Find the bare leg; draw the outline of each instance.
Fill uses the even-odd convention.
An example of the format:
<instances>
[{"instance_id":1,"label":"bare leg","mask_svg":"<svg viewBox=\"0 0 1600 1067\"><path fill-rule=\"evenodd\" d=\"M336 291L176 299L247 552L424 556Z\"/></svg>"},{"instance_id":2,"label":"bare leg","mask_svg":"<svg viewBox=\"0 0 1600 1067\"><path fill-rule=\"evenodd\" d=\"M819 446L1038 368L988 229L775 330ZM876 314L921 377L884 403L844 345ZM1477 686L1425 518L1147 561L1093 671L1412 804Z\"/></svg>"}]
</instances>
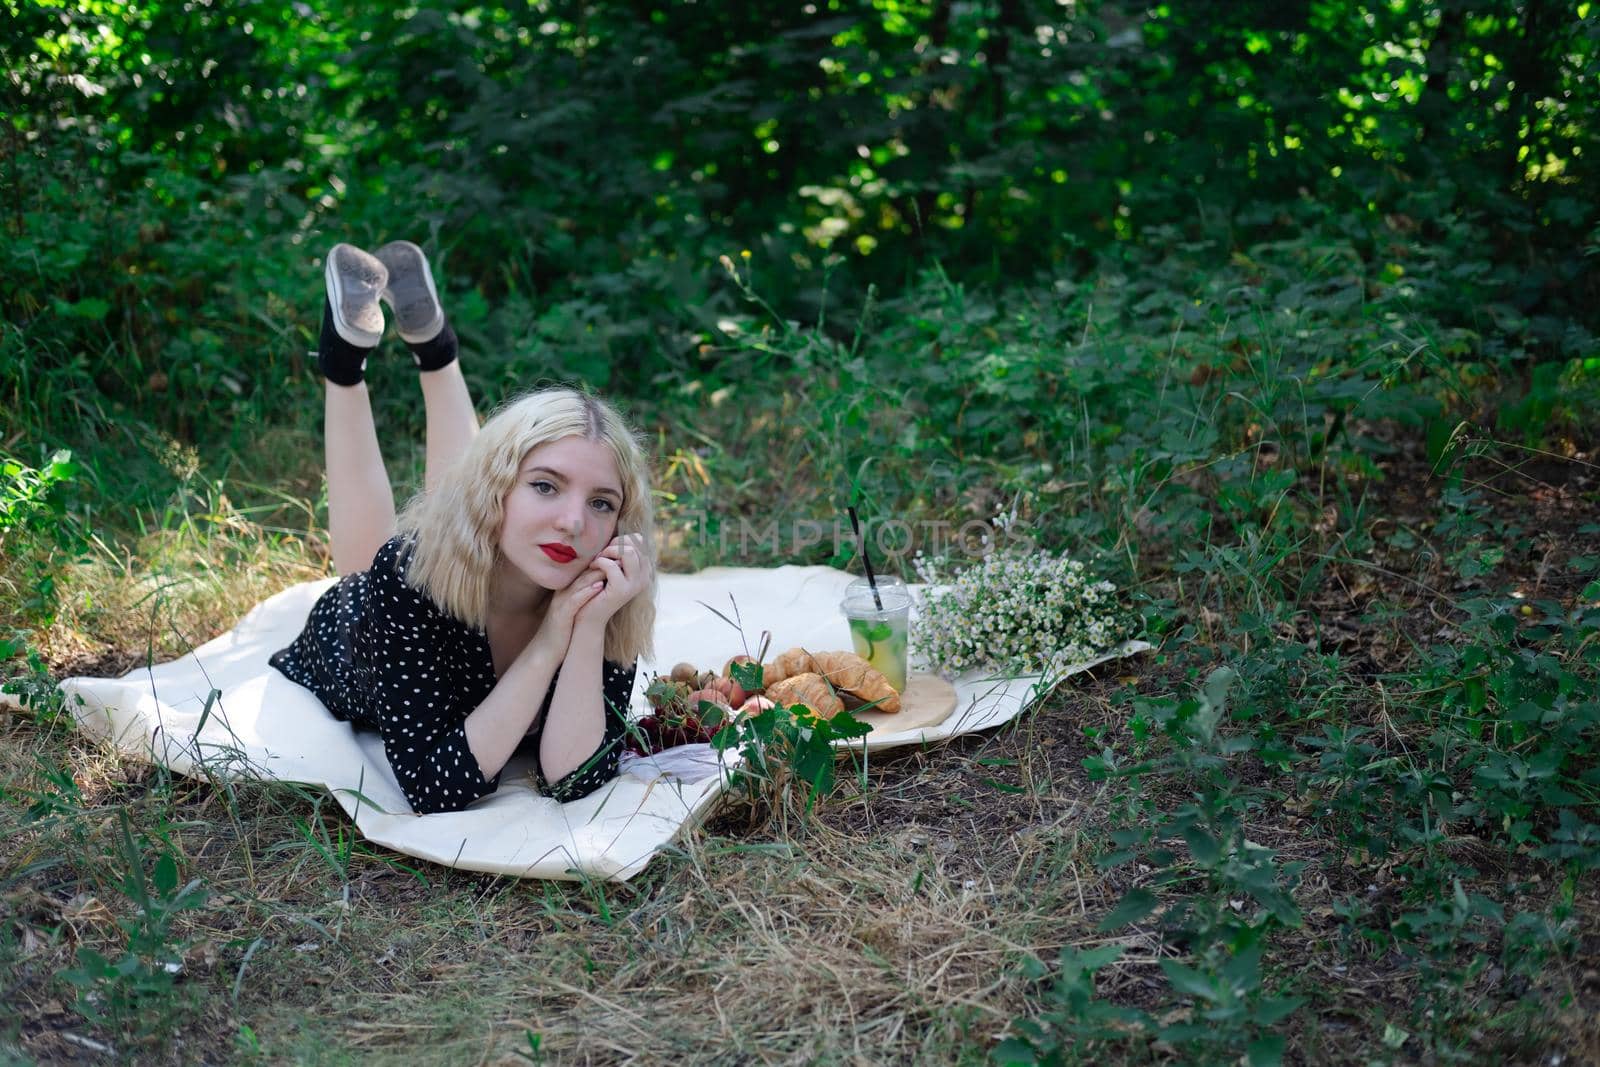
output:
<instances>
[{"instance_id":1,"label":"bare leg","mask_svg":"<svg viewBox=\"0 0 1600 1067\"><path fill-rule=\"evenodd\" d=\"M366 383L344 386L328 382L325 387L325 458L328 487L330 539L334 565L340 575L367 570L378 550L395 533L396 517L394 498L381 454Z\"/></svg>"},{"instance_id":2,"label":"bare leg","mask_svg":"<svg viewBox=\"0 0 1600 1067\"><path fill-rule=\"evenodd\" d=\"M432 491L466 450L478 431L478 421L458 362L458 340L442 309L426 254L412 242L397 240L382 246L375 254L387 271L387 285L382 295L394 312L396 328L418 367L426 418L426 459L424 491Z\"/></svg>"},{"instance_id":3,"label":"bare leg","mask_svg":"<svg viewBox=\"0 0 1600 1067\"><path fill-rule=\"evenodd\" d=\"M457 359L438 369L419 373L419 379L424 397L426 424L426 448L425 491L431 491L464 453L478 432L479 423Z\"/></svg>"}]
</instances>

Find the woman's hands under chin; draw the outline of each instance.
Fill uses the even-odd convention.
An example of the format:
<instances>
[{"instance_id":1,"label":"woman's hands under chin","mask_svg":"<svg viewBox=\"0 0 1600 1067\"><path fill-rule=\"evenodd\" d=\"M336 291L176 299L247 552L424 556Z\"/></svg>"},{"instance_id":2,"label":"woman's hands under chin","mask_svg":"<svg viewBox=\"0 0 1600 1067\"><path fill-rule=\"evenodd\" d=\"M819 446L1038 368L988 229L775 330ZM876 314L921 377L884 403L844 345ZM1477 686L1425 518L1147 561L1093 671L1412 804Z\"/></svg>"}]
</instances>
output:
<instances>
[{"instance_id":1,"label":"woman's hands under chin","mask_svg":"<svg viewBox=\"0 0 1600 1067\"><path fill-rule=\"evenodd\" d=\"M592 562L587 574L599 573L604 578L604 588L581 605L577 613L576 626L602 628L614 614L649 586L654 565L645 552L642 534L631 533L616 536Z\"/></svg>"},{"instance_id":2,"label":"woman's hands under chin","mask_svg":"<svg viewBox=\"0 0 1600 1067\"><path fill-rule=\"evenodd\" d=\"M607 585L605 572L591 566L564 588L553 591L545 615L529 647L538 646L558 664L565 658L576 625L584 608L601 595Z\"/></svg>"}]
</instances>

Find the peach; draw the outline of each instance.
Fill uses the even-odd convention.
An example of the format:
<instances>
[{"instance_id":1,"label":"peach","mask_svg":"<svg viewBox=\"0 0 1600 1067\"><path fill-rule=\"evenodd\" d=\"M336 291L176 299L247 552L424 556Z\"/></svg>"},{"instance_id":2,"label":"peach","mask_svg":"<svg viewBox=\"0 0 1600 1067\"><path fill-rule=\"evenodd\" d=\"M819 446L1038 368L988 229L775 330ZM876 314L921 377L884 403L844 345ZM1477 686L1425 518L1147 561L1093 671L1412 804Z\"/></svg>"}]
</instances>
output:
<instances>
[{"instance_id":1,"label":"peach","mask_svg":"<svg viewBox=\"0 0 1600 1067\"><path fill-rule=\"evenodd\" d=\"M759 695L751 695L738 706L739 714L756 714L774 707L774 702L766 697Z\"/></svg>"},{"instance_id":2,"label":"peach","mask_svg":"<svg viewBox=\"0 0 1600 1067\"><path fill-rule=\"evenodd\" d=\"M736 707L743 703L749 694L734 680L730 678L718 678L712 682L710 687L722 693L728 700L731 706Z\"/></svg>"},{"instance_id":3,"label":"peach","mask_svg":"<svg viewBox=\"0 0 1600 1067\"><path fill-rule=\"evenodd\" d=\"M703 688L690 692L687 698L687 702L691 711L697 711L701 702L705 701L717 704L731 711L733 705L729 701L728 696L719 690L710 688Z\"/></svg>"}]
</instances>

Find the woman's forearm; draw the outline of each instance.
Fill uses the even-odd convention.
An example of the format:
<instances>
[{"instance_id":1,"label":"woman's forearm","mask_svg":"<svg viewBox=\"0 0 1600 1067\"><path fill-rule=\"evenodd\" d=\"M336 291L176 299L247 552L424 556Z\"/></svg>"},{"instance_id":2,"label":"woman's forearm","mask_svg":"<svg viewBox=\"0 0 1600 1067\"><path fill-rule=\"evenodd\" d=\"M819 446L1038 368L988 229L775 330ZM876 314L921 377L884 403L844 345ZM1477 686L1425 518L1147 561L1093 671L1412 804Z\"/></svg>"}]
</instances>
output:
<instances>
[{"instance_id":1,"label":"woman's forearm","mask_svg":"<svg viewBox=\"0 0 1600 1067\"><path fill-rule=\"evenodd\" d=\"M543 702L560 662L536 641L530 643L505 671L488 696L465 718L464 727L469 749L476 760L486 781L499 773L527 732Z\"/></svg>"},{"instance_id":2,"label":"woman's forearm","mask_svg":"<svg viewBox=\"0 0 1600 1067\"><path fill-rule=\"evenodd\" d=\"M578 769L597 752L605 738L605 709L602 687L604 628L580 624L574 630L556 685L542 735L539 754L540 766L546 780L554 784Z\"/></svg>"}]
</instances>

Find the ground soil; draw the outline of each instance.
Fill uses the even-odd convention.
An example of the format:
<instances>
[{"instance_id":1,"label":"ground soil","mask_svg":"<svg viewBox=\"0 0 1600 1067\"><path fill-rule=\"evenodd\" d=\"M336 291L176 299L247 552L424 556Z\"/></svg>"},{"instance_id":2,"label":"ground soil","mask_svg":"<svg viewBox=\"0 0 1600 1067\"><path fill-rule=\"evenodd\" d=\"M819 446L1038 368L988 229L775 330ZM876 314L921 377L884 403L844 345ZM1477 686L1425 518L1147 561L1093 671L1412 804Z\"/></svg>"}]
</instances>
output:
<instances>
[{"instance_id":1,"label":"ground soil","mask_svg":"<svg viewBox=\"0 0 1600 1067\"><path fill-rule=\"evenodd\" d=\"M1077 676L1017 724L928 749L907 748L879 755L798 833L794 847L870 851L890 843L907 865L978 892L1066 850L1082 906L1031 948L1048 960L1051 946L1094 935L1093 917L1112 907L1140 872L1121 867L1100 873L1092 866L1122 814L1118 787L1090 776L1084 764L1098 752L1097 738L1125 728L1129 696L1192 689L1203 655L1167 647ZM1366 490L1381 502L1364 534L1372 545L1366 554L1326 568L1305 606L1278 636L1340 658L1351 685L1371 687L1374 722L1381 716L1379 687L1421 647L1449 638L1456 621L1450 603L1474 589L1519 589L1531 600L1572 601L1586 580L1565 564L1595 550L1600 481L1589 454L1471 464L1462 484L1480 492L1504 538L1504 556L1494 568L1465 583L1449 568L1433 537L1445 485L1418 450L1401 443ZM1302 866L1297 897L1305 924L1279 935L1275 979L1319 985L1332 1003L1292 1045L1315 1058L1343 1059L1338 1050L1373 1052L1372 1017L1405 1018L1415 991L1416 966L1392 953L1328 952L1325 948L1348 935L1336 911L1341 898L1397 903L1404 890L1405 856L1383 862L1328 852L1330 838L1312 832L1300 799L1286 793L1281 804L1256 810L1249 836ZM1498 1037L1494 1055L1516 1062L1600 1062L1600 894L1592 878L1564 884L1560 871L1525 856L1505 856L1464 837L1450 842L1478 873L1471 886L1515 909L1541 911L1566 892L1582 933L1572 959L1548 971L1543 989L1488 968L1461 992L1488 1017L1532 997L1548 1006L1553 1028L1537 1046L1511 1050ZM345 907L358 913L404 917L437 908L440 883L473 909L506 899L507 880L444 872L424 864L427 882L391 862L364 862L351 869ZM18 1008L20 1046L42 1061L102 1060L45 967L23 965L0 992ZM85 888L62 867L30 871L15 843L0 847L8 874L1 894L21 931L63 923ZM732 801L694 834L714 847L774 842L775 813L761 803ZM1152 1007L1160 990L1157 939L1134 931L1145 955L1117 971L1102 991L1123 1004ZM226 986L243 952L227 939L247 936L260 911L242 917L236 930L219 929L192 961L191 982L214 972ZM139 651L125 650L63 657L49 665L57 675L122 673L144 661ZM224 1012L187 1036L194 1058L216 1060L234 1047L239 1020ZM207 786L179 785L175 819L202 827L219 813ZM534 947L550 920L519 917L535 898L525 895L502 932L503 945ZM631 900L635 913L688 906L668 879ZM298 893L287 879L268 909L273 914L320 906L318 892ZM340 972L300 968L298 999L313 1007L325 1002L318 990ZM153 782L152 771L119 770L118 803L137 806L141 782ZM32 725L12 717L3 728L9 745L36 743ZM211 853L201 836L186 834L191 862L204 864ZM253 850L260 863L273 863L271 832ZM1215 625L1202 612L1187 621L1203 636ZM563 891L561 907L582 912L581 899ZM80 760L89 759L77 741L56 739ZM1274 785L1274 776L1258 767L1254 784ZM1371 610L1379 603L1399 609L1378 619ZM450 958L430 957L429 966L449 970ZM1151 799L1159 803L1162 782L1150 781ZM11 781L27 777L13 761Z\"/></svg>"}]
</instances>

